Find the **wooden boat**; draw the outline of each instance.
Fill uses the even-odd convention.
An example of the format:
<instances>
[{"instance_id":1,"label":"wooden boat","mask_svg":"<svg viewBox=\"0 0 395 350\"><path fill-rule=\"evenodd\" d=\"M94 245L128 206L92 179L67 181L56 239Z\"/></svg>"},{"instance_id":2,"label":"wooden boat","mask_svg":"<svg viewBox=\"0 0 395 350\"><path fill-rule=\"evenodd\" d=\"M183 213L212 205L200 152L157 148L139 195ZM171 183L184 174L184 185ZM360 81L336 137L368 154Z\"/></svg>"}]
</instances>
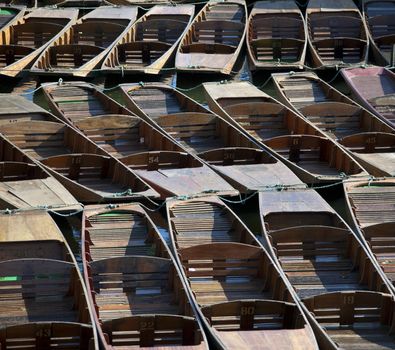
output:
<instances>
[{"instance_id":1,"label":"wooden boat","mask_svg":"<svg viewBox=\"0 0 395 350\"><path fill-rule=\"evenodd\" d=\"M395 128L395 74L388 69L377 67L370 67L372 68L360 69L341 70L341 73L345 81L350 88L353 95L359 103Z\"/></svg>"},{"instance_id":2,"label":"wooden boat","mask_svg":"<svg viewBox=\"0 0 395 350\"><path fill-rule=\"evenodd\" d=\"M26 8L25 6L11 5L1 5L0 8L0 29L1 31L4 27L9 26L16 22L24 15Z\"/></svg>"},{"instance_id":3,"label":"wooden boat","mask_svg":"<svg viewBox=\"0 0 395 350\"><path fill-rule=\"evenodd\" d=\"M107 5L112 2L104 0L45 0L44 2L46 6L52 6L70 8L92 9L93 8ZM41 0L36 0L39 1Z\"/></svg>"},{"instance_id":4,"label":"wooden boat","mask_svg":"<svg viewBox=\"0 0 395 350\"><path fill-rule=\"evenodd\" d=\"M260 1L256 2L249 16L247 30L247 44L248 56L251 70L272 69L303 69L306 55L308 33L302 13L294 1L290 0L286 0L276 1L272 0L270 1Z\"/></svg>"},{"instance_id":5,"label":"wooden boat","mask_svg":"<svg viewBox=\"0 0 395 350\"><path fill-rule=\"evenodd\" d=\"M99 147L112 156L118 159L131 169L160 193L162 198L177 195L198 195L213 191L223 195L235 195L239 193L202 161L188 153L172 139L159 131L151 125L139 118L105 95L91 84L79 82L74 83L70 82L60 86L56 85L44 85L44 93L54 113L69 121ZM69 108L68 101L72 100L73 107Z\"/></svg>"},{"instance_id":6,"label":"wooden boat","mask_svg":"<svg viewBox=\"0 0 395 350\"><path fill-rule=\"evenodd\" d=\"M393 241L394 237L393 233L395 228L395 181L392 177L391 179L378 179L369 181L353 182L344 182L344 189L346 197L348 212L348 217L356 229L364 238L374 255L380 266L393 285L395 283L394 266L395 249Z\"/></svg>"},{"instance_id":7,"label":"wooden boat","mask_svg":"<svg viewBox=\"0 0 395 350\"><path fill-rule=\"evenodd\" d=\"M208 198L183 201L173 200L167 202L167 213L173 248L195 304L217 348L224 349L271 349L275 347L283 349L294 349L300 347L311 349L318 348L310 327L302 313L281 273L267 253L259 244L256 238L235 214L217 197L206 197Z\"/></svg>"},{"instance_id":8,"label":"wooden boat","mask_svg":"<svg viewBox=\"0 0 395 350\"><path fill-rule=\"evenodd\" d=\"M391 309L394 305L394 300L384 275L374 260L371 259L371 254L334 210L313 190L304 190L276 191L259 193L260 211L265 242L270 248L271 252L276 258L302 302L312 325L321 349L376 349L395 346L395 337L389 331L392 326Z\"/></svg>"},{"instance_id":9,"label":"wooden boat","mask_svg":"<svg viewBox=\"0 0 395 350\"><path fill-rule=\"evenodd\" d=\"M42 75L68 75L72 76L85 77L92 74L94 69L98 68L115 43L127 32L135 21L137 16L137 8L123 6L117 7L101 6L88 13L71 26L62 35L57 37L50 42L47 47L38 57L31 69L31 73Z\"/></svg>"},{"instance_id":10,"label":"wooden boat","mask_svg":"<svg viewBox=\"0 0 395 350\"><path fill-rule=\"evenodd\" d=\"M244 133L259 143L268 146L282 162L286 164L303 182L308 183L339 181L345 174L349 176L367 174L350 155L333 141L326 137L299 115L278 102L248 82L239 82L226 84L210 83L204 83L203 87L205 91L210 109L234 125Z\"/></svg>"},{"instance_id":11,"label":"wooden boat","mask_svg":"<svg viewBox=\"0 0 395 350\"><path fill-rule=\"evenodd\" d=\"M174 56L178 44L183 34L187 29L192 20L194 13L194 5L188 5L166 6L157 5L151 9L142 17L118 40L116 44L111 50L104 61L102 67L102 71L109 73L131 73L160 74L163 68L167 68Z\"/></svg>"},{"instance_id":12,"label":"wooden boat","mask_svg":"<svg viewBox=\"0 0 395 350\"><path fill-rule=\"evenodd\" d=\"M142 86L138 84L121 86L125 103L127 108L154 125L159 127L176 141L188 152L204 160L236 189L243 193L254 191L276 185L298 185L303 184L285 165L268 153L264 145L260 146L252 141L235 127L178 91L166 85L158 83L153 83Z\"/></svg>"},{"instance_id":13,"label":"wooden boat","mask_svg":"<svg viewBox=\"0 0 395 350\"><path fill-rule=\"evenodd\" d=\"M354 158L371 174L377 176L386 176L392 172L387 161L394 158L394 135L395 129L370 112L364 109L347 97L320 79L313 73L303 73L287 74L278 73L272 75L278 94L283 102L306 118L317 128L349 150Z\"/></svg>"},{"instance_id":14,"label":"wooden boat","mask_svg":"<svg viewBox=\"0 0 395 350\"><path fill-rule=\"evenodd\" d=\"M246 24L247 12L246 4L244 0L234 0L228 1L210 0L197 15L192 24L182 38L176 56L175 64L177 71L187 72L212 73L231 74L242 48L247 30Z\"/></svg>"},{"instance_id":15,"label":"wooden boat","mask_svg":"<svg viewBox=\"0 0 395 350\"><path fill-rule=\"evenodd\" d=\"M309 35L308 40L313 64L315 67L326 68L343 67L353 65L361 65L367 63L368 55L368 35L364 22L358 9L352 0L310 0L306 10L306 22Z\"/></svg>"},{"instance_id":16,"label":"wooden boat","mask_svg":"<svg viewBox=\"0 0 395 350\"><path fill-rule=\"evenodd\" d=\"M96 334L92 326L93 322L93 312L87 298L87 292L74 257L61 232L49 214L44 211L34 210L0 215L0 225L1 229L0 242L0 286L2 292L0 296L0 345L2 349L23 349L46 350L57 348L80 349L99 349Z\"/></svg>"},{"instance_id":17,"label":"wooden boat","mask_svg":"<svg viewBox=\"0 0 395 350\"><path fill-rule=\"evenodd\" d=\"M166 244L158 230L140 204L126 204L109 208L105 206L87 206L83 216L82 241L82 254L85 280L90 292L90 300L96 311L95 319L98 332L105 349L118 349L146 347L157 347L161 349L208 349L205 336L177 267Z\"/></svg>"},{"instance_id":18,"label":"wooden boat","mask_svg":"<svg viewBox=\"0 0 395 350\"><path fill-rule=\"evenodd\" d=\"M391 0L364 0L362 3L363 14L369 36L370 46L375 62L382 66L395 66L395 61L394 49L395 41L395 28L393 20L393 16L395 15L395 1Z\"/></svg>"},{"instance_id":19,"label":"wooden boat","mask_svg":"<svg viewBox=\"0 0 395 350\"><path fill-rule=\"evenodd\" d=\"M80 201L84 202L113 201L128 200L145 196L158 196L157 192L153 189L129 169L97 146L83 135L71 127L57 121L39 120L32 120L0 125L1 138L4 146L2 151L4 155L16 153L22 157L26 155L29 159L43 167L62 184L66 187L68 191Z\"/></svg>"},{"instance_id":20,"label":"wooden boat","mask_svg":"<svg viewBox=\"0 0 395 350\"><path fill-rule=\"evenodd\" d=\"M62 36L77 19L78 13L78 9L62 9L38 8L20 19L15 23L0 30L0 75L15 77L19 75L23 69L28 69L40 53L41 53L51 40Z\"/></svg>"}]
</instances>

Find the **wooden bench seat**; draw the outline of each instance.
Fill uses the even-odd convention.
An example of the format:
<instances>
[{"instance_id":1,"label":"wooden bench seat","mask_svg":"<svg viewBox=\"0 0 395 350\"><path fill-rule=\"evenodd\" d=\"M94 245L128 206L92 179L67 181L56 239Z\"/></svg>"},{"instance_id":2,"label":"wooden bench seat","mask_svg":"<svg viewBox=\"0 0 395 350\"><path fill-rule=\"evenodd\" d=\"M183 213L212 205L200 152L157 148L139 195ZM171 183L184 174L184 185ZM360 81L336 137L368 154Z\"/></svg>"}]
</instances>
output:
<instances>
[{"instance_id":1,"label":"wooden bench seat","mask_svg":"<svg viewBox=\"0 0 395 350\"><path fill-rule=\"evenodd\" d=\"M299 61L304 48L304 40L291 38L261 38L250 41L250 45L254 51L255 56L258 61L293 62Z\"/></svg>"},{"instance_id":2,"label":"wooden bench seat","mask_svg":"<svg viewBox=\"0 0 395 350\"><path fill-rule=\"evenodd\" d=\"M360 17L354 14L350 15L346 13L339 15L329 15L325 13L321 13L319 14L311 15L308 23L313 42L315 42L318 40L342 37L357 38L361 38L364 32L364 28L363 23Z\"/></svg>"},{"instance_id":3,"label":"wooden bench seat","mask_svg":"<svg viewBox=\"0 0 395 350\"><path fill-rule=\"evenodd\" d=\"M304 24L302 19L298 15L286 14L282 16L262 15L257 14L253 17L251 22L252 32L252 40L261 39L269 39L274 38L279 39L283 38L294 39L301 39L304 35Z\"/></svg>"},{"instance_id":4,"label":"wooden bench seat","mask_svg":"<svg viewBox=\"0 0 395 350\"><path fill-rule=\"evenodd\" d=\"M270 232L269 237L284 271L298 294L302 298L329 292L370 289L380 289L382 284L380 277L371 262L357 242L346 229L320 226L299 226Z\"/></svg>"},{"instance_id":5,"label":"wooden bench seat","mask_svg":"<svg viewBox=\"0 0 395 350\"><path fill-rule=\"evenodd\" d=\"M190 286L198 303L203 307L221 302L232 301L249 298L254 299L283 298L286 289L280 277L273 268L272 264L265 256L262 248L239 243L212 243L210 244L197 245L186 248L178 249L178 253L187 278Z\"/></svg>"},{"instance_id":6,"label":"wooden bench seat","mask_svg":"<svg viewBox=\"0 0 395 350\"><path fill-rule=\"evenodd\" d=\"M101 53L105 48L88 44L82 44L69 44L54 46L49 47L50 62L50 66L56 68L77 68L82 66L87 63Z\"/></svg>"},{"instance_id":7,"label":"wooden bench seat","mask_svg":"<svg viewBox=\"0 0 395 350\"><path fill-rule=\"evenodd\" d=\"M104 320L113 319L139 314L147 314L164 313L177 314L179 311L179 304L184 300L177 300L175 288L177 288L172 276L174 272L171 260L157 257L137 256L123 256L94 261L89 264L92 281L92 287L96 294L95 301L99 311L99 317Z\"/></svg>"},{"instance_id":8,"label":"wooden bench seat","mask_svg":"<svg viewBox=\"0 0 395 350\"><path fill-rule=\"evenodd\" d=\"M83 294L82 286L73 264L57 260L43 259L21 259L1 262L0 267L2 280L0 283L0 324L4 326L33 322L52 321L85 322L89 321L85 300Z\"/></svg>"},{"instance_id":9,"label":"wooden bench seat","mask_svg":"<svg viewBox=\"0 0 395 350\"><path fill-rule=\"evenodd\" d=\"M375 40L381 37L383 37L395 34L395 25L393 21L393 17L395 13L390 14L386 13L388 14L377 15L379 16L370 17L368 20L368 24L370 28L370 31L372 35Z\"/></svg>"},{"instance_id":10,"label":"wooden bench seat","mask_svg":"<svg viewBox=\"0 0 395 350\"><path fill-rule=\"evenodd\" d=\"M0 327L0 349L10 349L14 348L40 350L50 350L54 348L66 348L71 350L88 349L90 340L93 336L93 330L91 325L69 322L32 322L23 324L5 327Z\"/></svg>"},{"instance_id":11,"label":"wooden bench seat","mask_svg":"<svg viewBox=\"0 0 395 350\"><path fill-rule=\"evenodd\" d=\"M87 45L99 47L103 49L111 45L120 34L124 31L125 27L124 25L114 22L108 22L106 21L89 19L81 23L73 25L72 28L73 35L72 40L69 44Z\"/></svg>"},{"instance_id":12,"label":"wooden bench seat","mask_svg":"<svg viewBox=\"0 0 395 350\"><path fill-rule=\"evenodd\" d=\"M63 29L63 25L59 23L49 22L43 22L36 20L32 20L32 21L12 26L13 31L12 42L14 44L32 48L36 49L40 47L49 41L57 34Z\"/></svg>"},{"instance_id":13,"label":"wooden bench seat","mask_svg":"<svg viewBox=\"0 0 395 350\"><path fill-rule=\"evenodd\" d=\"M5 67L14 63L18 61L24 57L34 52L34 49L29 47L25 46L11 44L7 45L5 44L0 46L0 68Z\"/></svg>"},{"instance_id":14,"label":"wooden bench seat","mask_svg":"<svg viewBox=\"0 0 395 350\"><path fill-rule=\"evenodd\" d=\"M183 347L191 347L198 346L202 340L202 335L199 327L196 321L192 318L184 316L172 315L164 315L157 314L153 315L143 315L120 318L103 322L103 332L109 337L109 342L114 348L131 347L170 347L176 349Z\"/></svg>"},{"instance_id":15,"label":"wooden bench seat","mask_svg":"<svg viewBox=\"0 0 395 350\"><path fill-rule=\"evenodd\" d=\"M313 313L314 317L324 328L326 332L335 343L341 348L368 350L390 348L395 347L395 341L392 311L394 301L390 295L376 292L360 291L343 292L329 293L305 299L304 303L309 311Z\"/></svg>"},{"instance_id":16,"label":"wooden bench seat","mask_svg":"<svg viewBox=\"0 0 395 350\"><path fill-rule=\"evenodd\" d=\"M176 19L162 18L154 18L156 16L152 16L152 18L148 17L146 21L138 22L135 27L135 41L148 42L159 42L169 44L169 47L176 42L177 42L180 36L186 28L188 21L184 21Z\"/></svg>"},{"instance_id":17,"label":"wooden bench seat","mask_svg":"<svg viewBox=\"0 0 395 350\"><path fill-rule=\"evenodd\" d=\"M131 66L131 67L138 66L144 67L152 64L162 56L167 51L171 48L171 44L163 42L157 41L136 41L132 42L128 42L117 46L118 57L118 64L126 66L126 67Z\"/></svg>"},{"instance_id":18,"label":"wooden bench seat","mask_svg":"<svg viewBox=\"0 0 395 350\"><path fill-rule=\"evenodd\" d=\"M336 62L353 63L357 63L363 61L365 55L367 40L345 37L339 37L332 39L333 38L316 40L313 44L315 48L320 56L321 60L326 64L330 64L332 61L334 65Z\"/></svg>"}]
</instances>

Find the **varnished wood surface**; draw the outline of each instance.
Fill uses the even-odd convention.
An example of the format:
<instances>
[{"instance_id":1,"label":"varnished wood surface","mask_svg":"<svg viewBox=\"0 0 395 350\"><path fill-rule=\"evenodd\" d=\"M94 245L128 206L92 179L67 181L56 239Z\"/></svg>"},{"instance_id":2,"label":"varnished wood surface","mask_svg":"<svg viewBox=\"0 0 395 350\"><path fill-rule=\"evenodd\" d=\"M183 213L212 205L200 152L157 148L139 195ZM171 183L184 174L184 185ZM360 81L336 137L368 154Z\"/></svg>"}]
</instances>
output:
<instances>
[{"instance_id":1,"label":"varnished wood surface","mask_svg":"<svg viewBox=\"0 0 395 350\"><path fill-rule=\"evenodd\" d=\"M92 293L91 301L97 311L96 324L99 329L99 333L106 348L116 348L141 346L180 347L184 345L193 349L206 349L205 340L199 325L188 303L188 298L165 242L154 224L140 205L136 204L109 207L99 205L86 207L84 212L82 233L84 274ZM144 322L153 322L149 329L145 329Z\"/></svg>"}]
</instances>

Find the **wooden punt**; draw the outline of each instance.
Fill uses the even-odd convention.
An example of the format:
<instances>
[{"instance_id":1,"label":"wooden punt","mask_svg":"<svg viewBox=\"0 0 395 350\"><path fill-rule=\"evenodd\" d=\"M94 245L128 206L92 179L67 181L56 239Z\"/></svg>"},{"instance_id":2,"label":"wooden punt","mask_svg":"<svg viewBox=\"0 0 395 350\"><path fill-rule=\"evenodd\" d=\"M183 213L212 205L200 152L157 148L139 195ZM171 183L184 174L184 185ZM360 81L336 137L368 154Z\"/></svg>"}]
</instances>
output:
<instances>
[{"instance_id":1,"label":"wooden punt","mask_svg":"<svg viewBox=\"0 0 395 350\"><path fill-rule=\"evenodd\" d=\"M344 182L344 189L346 196L349 220L353 222L354 226L366 241L384 272L393 285L395 282L395 248L394 241L395 219L395 180L393 179L378 179L370 181L352 182Z\"/></svg>"},{"instance_id":2,"label":"wooden punt","mask_svg":"<svg viewBox=\"0 0 395 350\"><path fill-rule=\"evenodd\" d=\"M113 46L130 28L135 21L137 16L137 7L131 7L121 6L117 7L101 6L88 13L65 31L50 42L47 47L39 56L31 68L31 73L42 75L68 75L77 77L85 77L93 74L95 69L100 67L100 65Z\"/></svg>"},{"instance_id":3,"label":"wooden punt","mask_svg":"<svg viewBox=\"0 0 395 350\"><path fill-rule=\"evenodd\" d=\"M298 185L303 184L284 164L268 153L264 145L260 146L252 141L235 127L175 89L163 84L153 83L152 84L120 86L127 107L138 115L160 128L174 139L188 152L204 160L236 189L243 193L249 192L275 185Z\"/></svg>"},{"instance_id":4,"label":"wooden punt","mask_svg":"<svg viewBox=\"0 0 395 350\"><path fill-rule=\"evenodd\" d=\"M164 240L156 227L143 208L138 203L112 206L91 206L85 207L83 218L82 237L82 255L85 280L90 292L90 300L96 311L95 319L99 334L105 349L136 349L142 347L153 347L163 349L208 349L204 333L195 312L178 269Z\"/></svg>"},{"instance_id":5,"label":"wooden punt","mask_svg":"<svg viewBox=\"0 0 395 350\"><path fill-rule=\"evenodd\" d=\"M160 74L164 68L167 68L174 57L175 51L180 40L183 34L187 29L191 22L194 14L194 5L187 5L167 6L157 5L152 8L131 27L118 41L108 54L102 65L102 71L109 73L131 73Z\"/></svg>"},{"instance_id":6,"label":"wooden punt","mask_svg":"<svg viewBox=\"0 0 395 350\"><path fill-rule=\"evenodd\" d=\"M321 68L330 68L366 64L368 57L368 36L366 28L360 12L352 0L310 0L306 10L306 22L309 35L308 38L313 65Z\"/></svg>"},{"instance_id":7,"label":"wooden punt","mask_svg":"<svg viewBox=\"0 0 395 350\"><path fill-rule=\"evenodd\" d=\"M196 199L183 201L173 200L167 202L167 213L173 248L195 303L205 324L218 348L225 349L271 349L275 348L288 349L304 348L316 350L317 346L310 327L302 313L282 275L265 250L259 244L256 238L235 214L217 197L208 197L203 199Z\"/></svg>"},{"instance_id":8,"label":"wooden punt","mask_svg":"<svg viewBox=\"0 0 395 350\"><path fill-rule=\"evenodd\" d=\"M62 9L38 8L20 19L15 23L0 30L0 75L15 77L19 75L24 69L28 69L37 57L44 49L52 39L59 37L77 20L78 13L78 9Z\"/></svg>"},{"instance_id":9,"label":"wooden punt","mask_svg":"<svg viewBox=\"0 0 395 350\"><path fill-rule=\"evenodd\" d=\"M290 0L284 0L278 1L272 0L270 1L260 1L256 2L249 16L247 30L247 47L250 66L250 70L275 69L303 69L304 65L307 47L307 30L303 16L300 10L294 1Z\"/></svg>"},{"instance_id":10,"label":"wooden punt","mask_svg":"<svg viewBox=\"0 0 395 350\"><path fill-rule=\"evenodd\" d=\"M188 153L172 139L132 113L102 93L93 85L81 82L72 83L70 82L60 86L51 84L44 85L44 93L51 108L55 114L70 122L82 132L99 147L112 156L118 159L131 169L160 193L162 198L177 195L198 195L213 191L223 195L235 195L239 193L202 161Z\"/></svg>"},{"instance_id":11,"label":"wooden punt","mask_svg":"<svg viewBox=\"0 0 395 350\"><path fill-rule=\"evenodd\" d=\"M0 131L4 146L2 150L4 156L13 152L25 155L42 166L63 185L78 200L82 202L95 202L128 200L148 196L158 196L157 192L153 189L128 168L102 150L82 134L69 126L59 122L34 120L26 121L0 126Z\"/></svg>"},{"instance_id":12,"label":"wooden punt","mask_svg":"<svg viewBox=\"0 0 395 350\"><path fill-rule=\"evenodd\" d=\"M11 5L4 5L4 4L0 6L0 29L1 31L4 27L9 26L16 22L24 15L26 8L25 6Z\"/></svg>"},{"instance_id":13,"label":"wooden punt","mask_svg":"<svg viewBox=\"0 0 395 350\"><path fill-rule=\"evenodd\" d=\"M210 0L197 15L192 24L188 29L181 40L176 56L175 64L177 71L196 73L219 73L228 75L231 74L243 46L247 28L246 24L247 12L246 4L244 0L234 0L230 1L214 0Z\"/></svg>"},{"instance_id":14,"label":"wooden punt","mask_svg":"<svg viewBox=\"0 0 395 350\"><path fill-rule=\"evenodd\" d=\"M377 67L370 67L372 68L342 70L341 73L344 79L351 90L353 95L359 103L395 128L395 74L388 69Z\"/></svg>"},{"instance_id":15,"label":"wooden punt","mask_svg":"<svg viewBox=\"0 0 395 350\"><path fill-rule=\"evenodd\" d=\"M303 182L309 183L340 181L343 176L363 175L367 173L353 159L350 155L333 141L327 138L297 113L284 106L248 82L239 82L229 84L207 83L203 84L210 109L234 125L244 133L259 143L268 146L282 162L286 164Z\"/></svg>"},{"instance_id":16,"label":"wooden punt","mask_svg":"<svg viewBox=\"0 0 395 350\"><path fill-rule=\"evenodd\" d=\"M362 10L369 36L370 46L375 62L382 66L395 66L395 53L394 49L395 45L395 26L393 21L395 14L395 0L364 0L362 3Z\"/></svg>"},{"instance_id":17,"label":"wooden punt","mask_svg":"<svg viewBox=\"0 0 395 350\"><path fill-rule=\"evenodd\" d=\"M27 349L48 350L56 348L78 350L99 349L97 337L93 327L93 313L87 298L87 292L77 265L72 253L61 232L49 214L42 210L34 210L0 215L0 225L1 229L0 240L0 345L1 349Z\"/></svg>"},{"instance_id":18,"label":"wooden punt","mask_svg":"<svg viewBox=\"0 0 395 350\"><path fill-rule=\"evenodd\" d=\"M395 338L392 331L394 326L391 311L394 306L394 301L384 275L375 261L371 259L371 254L334 210L313 189L276 192L261 192L259 202L264 238L272 253L276 258L302 302L313 327L321 349L382 349L395 347Z\"/></svg>"},{"instance_id":19,"label":"wooden punt","mask_svg":"<svg viewBox=\"0 0 395 350\"><path fill-rule=\"evenodd\" d=\"M389 160L394 158L394 136L395 128L391 126L372 113L359 106L349 98L330 86L313 73L303 73L287 74L277 73L272 75L279 96L284 103L298 112L316 127L350 151L357 162L371 174L377 176L387 176L391 173Z\"/></svg>"}]
</instances>

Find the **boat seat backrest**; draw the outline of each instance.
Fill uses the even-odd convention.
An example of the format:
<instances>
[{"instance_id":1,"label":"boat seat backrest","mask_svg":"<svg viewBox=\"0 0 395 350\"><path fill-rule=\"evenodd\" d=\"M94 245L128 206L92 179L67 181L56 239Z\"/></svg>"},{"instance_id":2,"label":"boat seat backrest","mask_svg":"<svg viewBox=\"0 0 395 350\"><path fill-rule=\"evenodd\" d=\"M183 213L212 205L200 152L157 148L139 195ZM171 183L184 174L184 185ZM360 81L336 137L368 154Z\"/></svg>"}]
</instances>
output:
<instances>
[{"instance_id":1,"label":"boat seat backrest","mask_svg":"<svg viewBox=\"0 0 395 350\"><path fill-rule=\"evenodd\" d=\"M109 176L110 166L110 161L109 157L90 154L69 154L67 155L63 155L51 157L44 159L42 163L70 179L77 181L82 179L96 177L105 178Z\"/></svg>"},{"instance_id":2,"label":"boat seat backrest","mask_svg":"<svg viewBox=\"0 0 395 350\"><path fill-rule=\"evenodd\" d=\"M302 226L278 230L270 233L270 239L279 259L282 260L300 259L300 258L313 260L322 257L336 257L340 259L346 258L350 258L351 241L347 230L330 227L320 226Z\"/></svg>"},{"instance_id":3,"label":"boat seat backrest","mask_svg":"<svg viewBox=\"0 0 395 350\"><path fill-rule=\"evenodd\" d=\"M33 164L31 164L20 162L0 162L0 181L3 182L12 181L16 181L28 179L45 178L46 176L44 172L37 166Z\"/></svg>"},{"instance_id":4,"label":"boat seat backrest","mask_svg":"<svg viewBox=\"0 0 395 350\"><path fill-rule=\"evenodd\" d=\"M395 253L394 244L394 238L395 216L392 221L375 224L365 227L362 231L363 235L368 243L371 249L378 259L379 261L382 260L385 262L384 269L388 268L393 265L393 260L387 257ZM382 207L383 212L385 209L385 204Z\"/></svg>"},{"instance_id":5,"label":"boat seat backrest","mask_svg":"<svg viewBox=\"0 0 395 350\"><path fill-rule=\"evenodd\" d=\"M157 117L156 121L169 135L176 139L207 138L217 137L217 128L216 117L210 114L195 113L184 113L178 114Z\"/></svg>"},{"instance_id":6,"label":"boat seat backrest","mask_svg":"<svg viewBox=\"0 0 395 350\"><path fill-rule=\"evenodd\" d=\"M391 35L395 35L395 21L394 23L395 10L394 13L377 16L369 19L368 22L370 30L374 39Z\"/></svg>"},{"instance_id":7,"label":"boat seat backrest","mask_svg":"<svg viewBox=\"0 0 395 350\"><path fill-rule=\"evenodd\" d=\"M276 61L280 60L289 62L299 60L304 48L304 40L294 39L272 38L270 39L258 39L251 42L252 49L253 49L257 60L264 61Z\"/></svg>"},{"instance_id":8,"label":"boat seat backrest","mask_svg":"<svg viewBox=\"0 0 395 350\"><path fill-rule=\"evenodd\" d=\"M171 288L172 281L169 280L171 273L171 261L168 259L154 257L140 256L122 256L124 257L109 258L91 262L90 265L91 276L94 290L98 293L104 292L107 290L117 289L125 293L130 293L136 295L143 295L146 293L161 294Z\"/></svg>"},{"instance_id":9,"label":"boat seat backrest","mask_svg":"<svg viewBox=\"0 0 395 350\"><path fill-rule=\"evenodd\" d=\"M79 67L90 61L102 52L102 48L95 46L83 44L72 44L68 45L52 46L49 49L50 65L54 67L64 67L68 68L73 67Z\"/></svg>"},{"instance_id":10,"label":"boat seat backrest","mask_svg":"<svg viewBox=\"0 0 395 350\"><path fill-rule=\"evenodd\" d=\"M157 60L161 58L171 47L171 45L167 43L159 41L140 41L136 42L130 42L123 44L121 44L116 47L117 51L117 58L119 64L124 64L128 66L143 66L153 64Z\"/></svg>"},{"instance_id":11,"label":"boat seat backrest","mask_svg":"<svg viewBox=\"0 0 395 350\"><path fill-rule=\"evenodd\" d=\"M341 37L350 38L359 38L364 35L364 27L361 18L342 15L324 15L320 16L311 16L309 19L309 29L310 35L314 41L325 39Z\"/></svg>"},{"instance_id":12,"label":"boat seat backrest","mask_svg":"<svg viewBox=\"0 0 395 350\"><path fill-rule=\"evenodd\" d=\"M252 36L249 40L264 39L281 38L285 38L304 39L304 25L302 19L298 18L290 17L286 16L276 17L258 16L257 18L253 18L251 23L252 27Z\"/></svg>"},{"instance_id":13,"label":"boat seat backrest","mask_svg":"<svg viewBox=\"0 0 395 350\"><path fill-rule=\"evenodd\" d=\"M199 245L181 249L178 252L187 277L190 282L196 279L212 278L217 279L223 279L227 277L244 277L248 279L252 279L256 278L261 274L261 270L264 257L263 252L261 248L238 243L215 243L213 244Z\"/></svg>"},{"instance_id":14,"label":"boat seat backrest","mask_svg":"<svg viewBox=\"0 0 395 350\"><path fill-rule=\"evenodd\" d=\"M185 316L167 315L140 315L104 321L102 326L103 332L107 335L110 344L119 346L158 347L177 345L191 346L200 344L202 337L198 324L194 319Z\"/></svg>"},{"instance_id":15,"label":"boat seat backrest","mask_svg":"<svg viewBox=\"0 0 395 350\"><path fill-rule=\"evenodd\" d=\"M361 61L366 49L366 42L365 40L350 38L333 38L325 39L315 42L314 45L316 49L320 56L321 60L326 61L341 60L347 63L353 63Z\"/></svg>"},{"instance_id":16,"label":"boat seat backrest","mask_svg":"<svg viewBox=\"0 0 395 350\"><path fill-rule=\"evenodd\" d=\"M20 46L12 45L0 45L0 67L5 67L14 63L18 61L28 55L34 51L34 48Z\"/></svg>"},{"instance_id":17,"label":"boat seat backrest","mask_svg":"<svg viewBox=\"0 0 395 350\"><path fill-rule=\"evenodd\" d=\"M50 40L63 29L63 25L47 22L28 22L12 27L13 34L13 38L12 43L23 46L34 48L39 48Z\"/></svg>"},{"instance_id":18,"label":"boat seat backrest","mask_svg":"<svg viewBox=\"0 0 395 350\"><path fill-rule=\"evenodd\" d=\"M178 40L188 24L182 21L166 19L156 19L154 20L148 20L137 23L135 27L135 41L157 41L165 43L174 44Z\"/></svg>"},{"instance_id":19,"label":"boat seat backrest","mask_svg":"<svg viewBox=\"0 0 395 350\"><path fill-rule=\"evenodd\" d=\"M201 43L213 43L226 45L233 46L238 46L244 31L244 24L238 22L218 21L204 21L198 22L193 25L193 41Z\"/></svg>"},{"instance_id":20,"label":"boat seat backrest","mask_svg":"<svg viewBox=\"0 0 395 350\"><path fill-rule=\"evenodd\" d=\"M96 22L92 21L88 21L78 24L77 24L72 27L73 39L74 43L89 45L93 45L105 48L111 45L117 37L121 34L125 27L117 23L106 22L98 21Z\"/></svg>"},{"instance_id":21,"label":"boat seat backrest","mask_svg":"<svg viewBox=\"0 0 395 350\"><path fill-rule=\"evenodd\" d=\"M215 304L201 308L203 314L212 326L218 330L224 329L231 330L244 330L269 329L289 329L301 327L300 320L297 316L301 316L295 304L280 301L268 300L242 300Z\"/></svg>"},{"instance_id":22,"label":"boat seat backrest","mask_svg":"<svg viewBox=\"0 0 395 350\"><path fill-rule=\"evenodd\" d=\"M328 293L304 299L303 301L309 311L313 313L315 318L319 323L323 323L327 326L332 325L344 326L359 323L366 323L370 324L379 323L385 325L389 325L392 323L394 302L390 295L376 292L360 291L348 291L344 292Z\"/></svg>"},{"instance_id":23,"label":"boat seat backrest","mask_svg":"<svg viewBox=\"0 0 395 350\"><path fill-rule=\"evenodd\" d=\"M369 132L355 135L351 135L346 137L341 140L341 144L354 152L374 153L376 150L380 152L387 151L391 151L395 152L395 135L387 133L377 133Z\"/></svg>"},{"instance_id":24,"label":"boat seat backrest","mask_svg":"<svg viewBox=\"0 0 395 350\"><path fill-rule=\"evenodd\" d=\"M90 340L93 336L93 330L91 325L68 322L32 322L30 323L9 326L0 329L0 349L9 349L9 346L22 349L43 350L51 350L55 348L82 349L88 349Z\"/></svg>"}]
</instances>

